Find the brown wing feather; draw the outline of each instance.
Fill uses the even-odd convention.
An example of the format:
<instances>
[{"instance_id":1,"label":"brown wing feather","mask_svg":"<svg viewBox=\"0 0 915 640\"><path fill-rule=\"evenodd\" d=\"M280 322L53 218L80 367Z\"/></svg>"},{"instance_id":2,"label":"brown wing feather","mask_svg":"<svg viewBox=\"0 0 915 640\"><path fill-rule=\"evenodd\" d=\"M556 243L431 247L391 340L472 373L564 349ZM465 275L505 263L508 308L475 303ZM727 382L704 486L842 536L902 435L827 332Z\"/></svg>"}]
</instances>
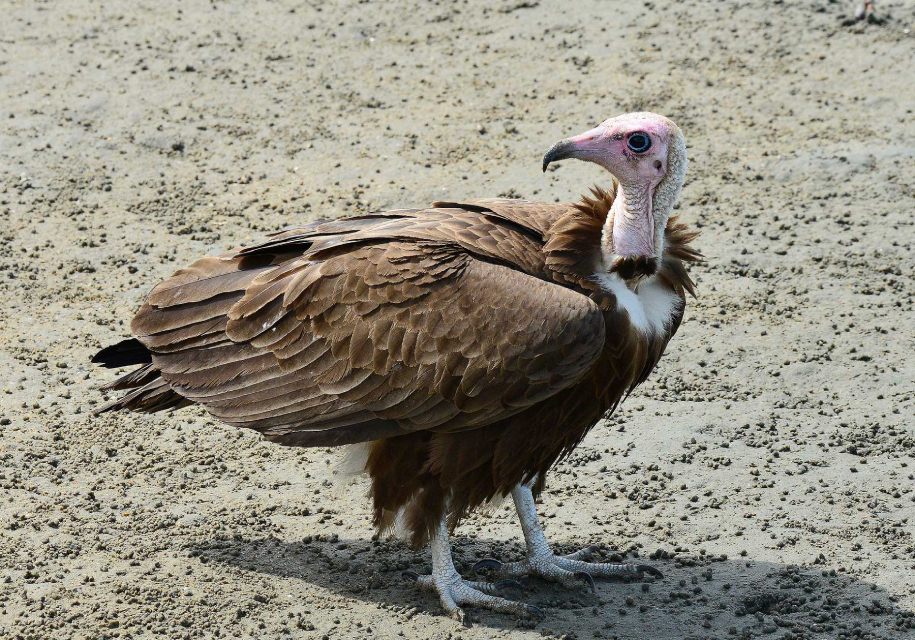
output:
<instances>
[{"instance_id":1,"label":"brown wing feather","mask_svg":"<svg viewBox=\"0 0 915 640\"><path fill-rule=\"evenodd\" d=\"M583 295L516 270L518 262L534 272L542 268L542 256L531 234L464 210L435 208L417 219L409 211L346 227L345 220L284 232L267 248L198 261L155 288L133 322L134 333L153 353L153 365L174 392L205 407L226 422L257 429L279 443L316 446L361 441L428 429L452 431L476 427L518 412L578 380L589 368L603 343L603 321L599 308ZM274 256L278 241L305 251Z\"/></svg>"},{"instance_id":2,"label":"brown wing feather","mask_svg":"<svg viewBox=\"0 0 915 640\"><path fill-rule=\"evenodd\" d=\"M549 203L528 201L521 199L485 198L450 202L441 201L433 203L434 207L454 208L469 211L489 212L503 219L530 230L542 238L547 234L556 221L575 207L572 203Z\"/></svg>"}]
</instances>

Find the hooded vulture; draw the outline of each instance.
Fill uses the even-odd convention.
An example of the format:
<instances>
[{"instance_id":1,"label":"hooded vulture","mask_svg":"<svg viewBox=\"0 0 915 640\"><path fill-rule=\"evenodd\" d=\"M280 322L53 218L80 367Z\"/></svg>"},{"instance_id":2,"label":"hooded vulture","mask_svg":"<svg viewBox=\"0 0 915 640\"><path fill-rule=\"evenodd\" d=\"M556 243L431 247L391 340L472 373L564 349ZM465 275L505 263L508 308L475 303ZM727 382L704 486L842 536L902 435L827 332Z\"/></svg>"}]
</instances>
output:
<instances>
[{"instance_id":1,"label":"hooded vulture","mask_svg":"<svg viewBox=\"0 0 915 640\"><path fill-rule=\"evenodd\" d=\"M461 620L465 604L531 616L542 615L536 608L498 595L516 576L532 574L571 585L597 577L637 576L658 571L645 565L587 562L588 550L561 557L553 554L538 521L534 503L549 470L651 372L683 318L685 295L695 290L684 265L700 257L688 244L697 236L671 216L688 165L684 137L672 120L652 113L631 113L612 118L583 134L557 142L544 156L542 166L571 157L599 164L614 176L608 189L596 188L577 203L555 204L501 198L434 203L431 208L394 210L314 223L280 232L259 244L193 262L153 288L132 321L133 337L100 351L93 360L107 367L139 366L103 388L129 392L96 410L153 412L198 404L227 424L255 429L270 441L289 446L350 446L370 480L375 525L381 530L402 524L414 545L431 545L432 575L404 574L437 593L446 611ZM479 564L504 579L494 583L463 580L452 563L449 533L472 508L510 493L516 506L527 547L527 559L509 564L487 559Z\"/></svg>"}]
</instances>

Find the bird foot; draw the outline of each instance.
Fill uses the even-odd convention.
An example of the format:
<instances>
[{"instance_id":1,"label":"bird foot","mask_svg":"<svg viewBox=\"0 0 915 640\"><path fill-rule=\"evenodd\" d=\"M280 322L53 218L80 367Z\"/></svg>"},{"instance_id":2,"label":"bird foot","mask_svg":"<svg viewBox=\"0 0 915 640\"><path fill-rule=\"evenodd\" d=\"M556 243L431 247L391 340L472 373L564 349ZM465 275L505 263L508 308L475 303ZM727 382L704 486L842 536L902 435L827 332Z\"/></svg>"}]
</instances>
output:
<instances>
[{"instance_id":1,"label":"bird foot","mask_svg":"<svg viewBox=\"0 0 915 640\"><path fill-rule=\"evenodd\" d=\"M569 587L584 585L588 586L592 592L596 590L594 578L639 579L646 575L657 578L664 577L659 570L649 565L629 563L596 563L587 561L597 548L588 547L574 553L558 556L548 551L531 555L522 561L506 563L490 558L479 561L473 567L474 571L489 570L503 578L535 575L550 581L557 582Z\"/></svg>"},{"instance_id":2,"label":"bird foot","mask_svg":"<svg viewBox=\"0 0 915 640\"><path fill-rule=\"evenodd\" d=\"M461 605L467 605L539 620L545 615L538 607L521 602L504 598L499 595L508 591L517 591L520 596L522 585L513 579L504 579L493 582L465 581L456 571L452 570L426 575L420 575L412 571L406 571L401 575L406 579L413 580L422 588L436 592L444 608L452 618L464 625L469 627L470 621Z\"/></svg>"}]
</instances>

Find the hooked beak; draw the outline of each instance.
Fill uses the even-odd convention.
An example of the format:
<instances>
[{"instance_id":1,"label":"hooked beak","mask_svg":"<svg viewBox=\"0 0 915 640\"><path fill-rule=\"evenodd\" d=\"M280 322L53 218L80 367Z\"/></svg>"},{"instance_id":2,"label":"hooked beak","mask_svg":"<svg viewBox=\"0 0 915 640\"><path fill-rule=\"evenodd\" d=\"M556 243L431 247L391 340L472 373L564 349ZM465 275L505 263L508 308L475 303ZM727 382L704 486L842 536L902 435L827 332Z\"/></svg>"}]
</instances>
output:
<instances>
[{"instance_id":1,"label":"hooked beak","mask_svg":"<svg viewBox=\"0 0 915 640\"><path fill-rule=\"evenodd\" d=\"M570 158L593 161L595 153L599 150L596 144L605 133L603 127L599 126L579 135L559 141L550 148L543 157L542 170L545 172L551 163Z\"/></svg>"},{"instance_id":2,"label":"hooked beak","mask_svg":"<svg viewBox=\"0 0 915 640\"><path fill-rule=\"evenodd\" d=\"M554 144L546 153L543 158L542 170L545 172L551 163L569 158L574 152L574 145L570 139L565 139Z\"/></svg>"}]
</instances>

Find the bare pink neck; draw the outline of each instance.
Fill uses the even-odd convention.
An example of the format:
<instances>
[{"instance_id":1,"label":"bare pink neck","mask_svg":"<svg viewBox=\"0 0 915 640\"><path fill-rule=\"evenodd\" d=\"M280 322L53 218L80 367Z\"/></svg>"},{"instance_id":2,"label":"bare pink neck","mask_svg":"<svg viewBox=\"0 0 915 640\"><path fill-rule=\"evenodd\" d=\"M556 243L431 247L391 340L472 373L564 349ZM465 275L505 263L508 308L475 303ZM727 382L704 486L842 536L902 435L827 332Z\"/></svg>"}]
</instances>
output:
<instances>
[{"instance_id":1,"label":"bare pink neck","mask_svg":"<svg viewBox=\"0 0 915 640\"><path fill-rule=\"evenodd\" d=\"M612 224L610 236L605 232L605 242L610 242L609 252L618 256L638 256L653 257L655 252L655 225L653 214L651 190L648 185L624 185L620 183L617 188L616 195L608 219L608 224Z\"/></svg>"}]
</instances>

